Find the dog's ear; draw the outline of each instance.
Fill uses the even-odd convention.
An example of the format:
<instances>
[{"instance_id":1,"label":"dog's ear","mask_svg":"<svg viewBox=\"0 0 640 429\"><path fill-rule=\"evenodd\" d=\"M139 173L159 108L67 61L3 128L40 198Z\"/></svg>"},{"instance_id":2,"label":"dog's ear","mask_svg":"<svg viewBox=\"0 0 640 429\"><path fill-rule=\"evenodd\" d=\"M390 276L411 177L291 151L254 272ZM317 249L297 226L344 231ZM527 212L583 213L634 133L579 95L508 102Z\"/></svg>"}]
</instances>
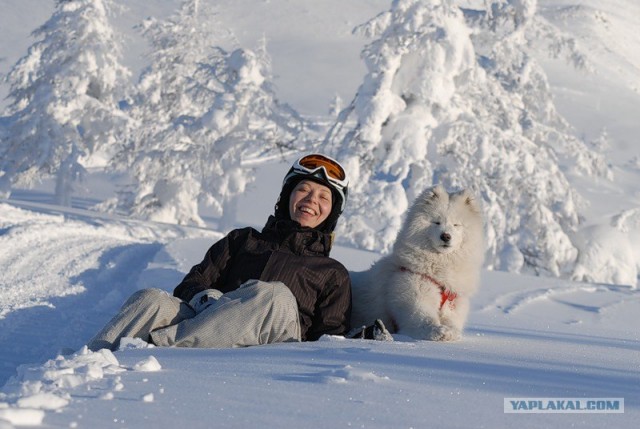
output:
<instances>
[{"instance_id":1,"label":"dog's ear","mask_svg":"<svg viewBox=\"0 0 640 429\"><path fill-rule=\"evenodd\" d=\"M426 197L427 200L430 201L436 200L442 197L446 192L443 186L438 184L428 190Z\"/></svg>"},{"instance_id":2,"label":"dog's ear","mask_svg":"<svg viewBox=\"0 0 640 429\"><path fill-rule=\"evenodd\" d=\"M464 190L460 192L461 198L463 199L465 206L469 207L472 211L476 212L480 212L481 210L477 200L475 196L472 192L467 189L464 189Z\"/></svg>"}]
</instances>

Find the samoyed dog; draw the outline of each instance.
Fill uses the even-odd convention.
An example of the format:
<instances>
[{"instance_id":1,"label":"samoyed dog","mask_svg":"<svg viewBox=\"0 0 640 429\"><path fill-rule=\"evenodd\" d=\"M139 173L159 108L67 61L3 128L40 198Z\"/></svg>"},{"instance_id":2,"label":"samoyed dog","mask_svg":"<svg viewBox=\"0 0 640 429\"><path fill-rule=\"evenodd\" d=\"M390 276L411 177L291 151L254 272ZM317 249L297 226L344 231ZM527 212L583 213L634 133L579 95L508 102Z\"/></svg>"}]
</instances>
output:
<instances>
[{"instance_id":1,"label":"samoyed dog","mask_svg":"<svg viewBox=\"0 0 640 429\"><path fill-rule=\"evenodd\" d=\"M483 225L481 210L475 197L467 190L449 193L440 185L426 190L418 197L409 210L393 247L392 253L375 262L368 271L351 273L353 306L352 313L352 327L370 325L377 319L382 320L389 331L419 339L442 341L451 341L460 339L470 306L470 298L478 287L484 252Z\"/></svg>"}]
</instances>

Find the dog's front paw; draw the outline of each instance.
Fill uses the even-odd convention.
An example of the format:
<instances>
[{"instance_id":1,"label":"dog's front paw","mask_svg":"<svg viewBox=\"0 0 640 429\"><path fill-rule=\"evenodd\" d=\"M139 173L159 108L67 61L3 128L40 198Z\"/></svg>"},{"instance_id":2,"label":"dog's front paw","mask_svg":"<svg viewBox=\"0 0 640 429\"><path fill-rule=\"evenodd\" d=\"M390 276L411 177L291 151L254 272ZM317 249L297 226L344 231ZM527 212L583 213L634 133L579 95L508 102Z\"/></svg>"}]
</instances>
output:
<instances>
[{"instance_id":1,"label":"dog's front paw","mask_svg":"<svg viewBox=\"0 0 640 429\"><path fill-rule=\"evenodd\" d=\"M444 325L432 325L428 334L428 339L434 341L457 341L461 339L461 332L454 328Z\"/></svg>"}]
</instances>

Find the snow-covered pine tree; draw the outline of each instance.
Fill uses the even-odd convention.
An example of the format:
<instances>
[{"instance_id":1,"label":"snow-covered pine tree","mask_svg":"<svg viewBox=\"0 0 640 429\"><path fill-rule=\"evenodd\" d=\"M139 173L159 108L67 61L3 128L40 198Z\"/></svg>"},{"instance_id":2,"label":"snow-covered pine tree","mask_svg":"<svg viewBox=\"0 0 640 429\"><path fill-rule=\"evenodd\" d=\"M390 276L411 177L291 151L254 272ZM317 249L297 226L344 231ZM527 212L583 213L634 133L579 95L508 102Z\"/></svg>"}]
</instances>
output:
<instances>
[{"instance_id":1,"label":"snow-covered pine tree","mask_svg":"<svg viewBox=\"0 0 640 429\"><path fill-rule=\"evenodd\" d=\"M559 275L571 272L578 253L569 236L579 223L579 197L569 183L559 165L573 163L582 172L607 174L607 166L571 133L554 108L544 72L526 52L525 32L535 11L536 2L531 0L490 2L479 25L477 17L472 30L460 8L452 0L396 0L390 9L358 29L377 38L364 49L363 56L368 72L351 105L343 111L326 137L326 142L339 158L345 161L352 177L353 191L342 235L357 245L370 249L389 251L408 205L426 187L438 182L449 188L470 188L483 199L488 243L486 264L489 268Z\"/></svg>"},{"instance_id":2,"label":"snow-covered pine tree","mask_svg":"<svg viewBox=\"0 0 640 429\"><path fill-rule=\"evenodd\" d=\"M12 186L31 186L51 174L56 176L55 199L60 204L69 205L75 182L80 179L88 163L101 161L90 158L107 156L113 147L126 131L128 119L119 108L119 102L127 91L129 71L120 63L121 46L109 23L108 15L113 9L112 0L58 0L53 16L32 34L41 39L30 47L27 54L16 63L6 77L10 90L8 97L11 101L5 120L7 130L0 146L0 193L8 197Z\"/></svg>"},{"instance_id":3,"label":"snow-covered pine tree","mask_svg":"<svg viewBox=\"0 0 640 429\"><path fill-rule=\"evenodd\" d=\"M117 201L110 204L112 208L144 218L172 223L204 225L197 208L199 201L212 206L215 215L220 216L222 229L235 222L234 199L253 179L252 169L243 164L244 159L274 152L283 147L290 147L304 128L302 120L296 112L278 102L270 85L270 64L264 46L256 52L240 49L228 52L219 46L225 42L233 44L232 35L219 29L211 9L196 0L186 0L177 14L165 21L147 21L142 27L154 50L151 56L151 64L141 77L138 98L133 110L140 124L140 131L124 150L118 161L121 165L130 167L135 174L133 187L120 193Z\"/></svg>"},{"instance_id":4,"label":"snow-covered pine tree","mask_svg":"<svg viewBox=\"0 0 640 429\"><path fill-rule=\"evenodd\" d=\"M558 157L559 164L568 171L589 176L596 176L612 179L612 173L602 155L589 149L589 145L576 137L569 124L557 113L545 72L530 53L537 47L545 52L551 57L563 56L578 69L592 70L586 55L577 48L577 41L565 35L542 17L536 14L538 0L495 0L487 3L487 11L479 13L467 10L467 21L473 29L472 40L476 54L485 70L500 82L501 86L510 92L518 94L524 106L523 132L538 145L545 146ZM534 122L536 126L529 127L528 122Z\"/></svg>"},{"instance_id":5,"label":"snow-covered pine tree","mask_svg":"<svg viewBox=\"0 0 640 429\"><path fill-rule=\"evenodd\" d=\"M205 174L203 174L203 194L209 204L220 208L220 227L224 230L232 227L236 220L237 198L254 179L253 167L244 161L259 159L266 156L277 155L294 148L297 142L302 139L306 128L305 121L294 109L278 101L271 85L272 79L270 61L266 49L265 40L257 51L238 49L224 54L221 61L212 64L209 68L212 77L223 85L224 91L218 93L212 106L199 122L199 128L196 133L196 139L209 142L208 151L203 159L206 164Z\"/></svg>"},{"instance_id":6,"label":"snow-covered pine tree","mask_svg":"<svg viewBox=\"0 0 640 429\"><path fill-rule=\"evenodd\" d=\"M131 134L112 163L113 168L132 172L133 183L120 190L117 197L102 204L97 208L110 211L116 211L142 218L172 223L204 225L198 211L201 155L205 151L206 142L192 140L191 127L198 117L205 113L221 89L217 82L202 79L200 70L216 51L215 46L227 36L216 23L213 10L198 0L184 0L177 12L165 20L146 19L138 28L150 44L149 65L142 73L137 86L131 113L136 122L136 132Z\"/></svg>"}]
</instances>

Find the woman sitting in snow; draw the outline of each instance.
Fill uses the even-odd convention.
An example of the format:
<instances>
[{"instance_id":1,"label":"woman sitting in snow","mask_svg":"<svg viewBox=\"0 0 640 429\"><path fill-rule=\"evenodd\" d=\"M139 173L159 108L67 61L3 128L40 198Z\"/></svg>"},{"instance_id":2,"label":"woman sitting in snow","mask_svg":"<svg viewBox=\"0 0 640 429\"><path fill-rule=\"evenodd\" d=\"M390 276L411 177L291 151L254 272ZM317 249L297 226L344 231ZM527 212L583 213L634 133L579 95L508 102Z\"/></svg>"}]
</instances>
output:
<instances>
[{"instance_id":1,"label":"woman sitting in snow","mask_svg":"<svg viewBox=\"0 0 640 429\"><path fill-rule=\"evenodd\" d=\"M202 262L194 266L173 292L173 296L161 289L145 289L132 294L114 318L88 343L89 350L117 349L121 338L134 337L159 346L197 347L208 348L238 347L280 342L316 340L324 334L344 335L349 329L351 298L349 274L342 264L329 257L332 241L331 235L344 208L348 192L348 182L344 168L336 161L321 154L309 154L295 162L285 177L274 215L270 216L261 233L250 227L232 231L208 250Z\"/></svg>"}]
</instances>

